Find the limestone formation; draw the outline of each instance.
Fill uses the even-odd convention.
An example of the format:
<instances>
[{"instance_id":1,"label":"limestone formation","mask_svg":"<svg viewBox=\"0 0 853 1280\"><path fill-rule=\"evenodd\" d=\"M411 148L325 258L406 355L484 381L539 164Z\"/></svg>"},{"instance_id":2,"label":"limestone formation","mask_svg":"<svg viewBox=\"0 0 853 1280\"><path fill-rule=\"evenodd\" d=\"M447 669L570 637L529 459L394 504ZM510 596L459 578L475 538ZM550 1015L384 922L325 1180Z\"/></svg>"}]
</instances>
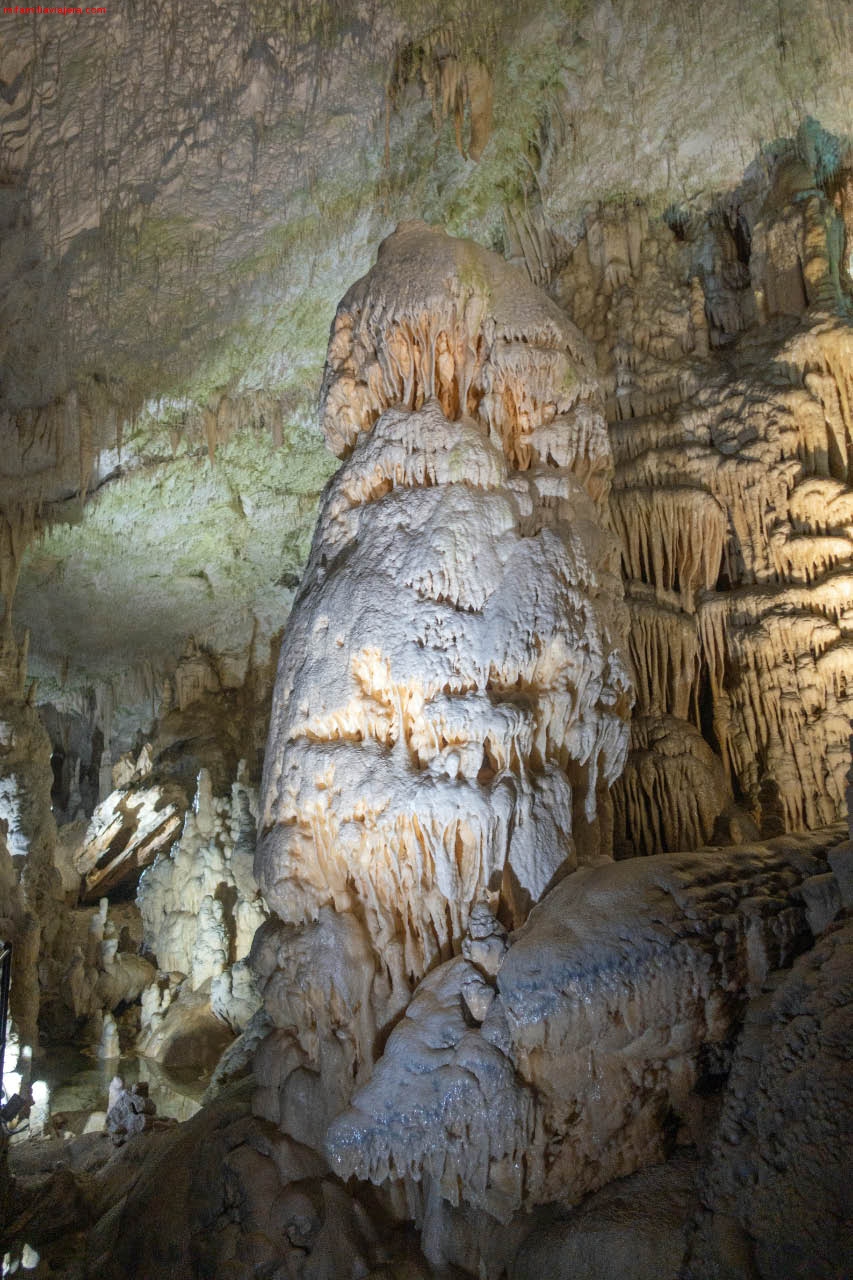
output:
<instances>
[{"instance_id":1,"label":"limestone formation","mask_svg":"<svg viewBox=\"0 0 853 1280\"><path fill-rule=\"evenodd\" d=\"M321 412L328 441L346 460L327 491L304 584L283 647L274 705L257 870L271 902L285 919L311 919L325 903L365 911L372 936L393 949L396 934L405 938L400 972L419 976L465 932L469 907L479 894L517 881L518 917L574 852L570 841L573 789L590 823L595 817L598 780L609 783L622 766L629 687L619 643L623 636L611 541L601 522L609 479L609 453L584 346L551 304L491 254L418 224L406 225L381 247L376 267L343 300L332 332ZM544 822L552 838L536 837Z\"/></svg>"},{"instance_id":2,"label":"limestone formation","mask_svg":"<svg viewBox=\"0 0 853 1280\"><path fill-rule=\"evenodd\" d=\"M276 1122L306 1124L331 1115L372 1062L376 1032L407 1003L410 985L462 943L474 904L489 896L517 924L558 876L609 850L606 791L624 763L631 692L623 651L624 627L613 537L606 528L609 452L586 348L552 303L495 256L419 223L404 225L380 247L376 266L341 302L331 336L321 406L324 433L344 462L325 493L307 571L284 637L272 713L256 868L265 896L284 924L265 932L256 957L267 1011L280 1030L258 1057L259 1109ZM314 1070L317 1110L296 1106L297 1081ZM353 961L343 969L325 959L337 947Z\"/></svg>"},{"instance_id":3,"label":"limestone formation","mask_svg":"<svg viewBox=\"0 0 853 1280\"><path fill-rule=\"evenodd\" d=\"M532 912L526 925L513 935L495 979L479 974L497 989L480 1025L466 1013L465 984L479 972L473 962L457 956L423 979L368 1083L354 1094L351 1106L328 1130L327 1151L338 1174L403 1186L413 1216L438 1216L462 1200L505 1222L520 1208L551 1202L572 1205L613 1179L665 1158L677 1128L695 1140L696 1086L722 1062L746 1000L758 992L771 970L787 967L812 936L807 917L807 886L826 873L827 850L844 835L839 826L819 836L778 838L768 844L632 860L582 870L560 882Z\"/></svg>"},{"instance_id":4,"label":"limestone formation","mask_svg":"<svg viewBox=\"0 0 853 1280\"><path fill-rule=\"evenodd\" d=\"M144 929L144 945L157 959L162 971L186 974L196 989L248 954L251 942L266 913L252 875L257 797L242 768L229 796L212 796L209 778L205 771L200 774L193 806L186 814L179 841L169 853L162 853L142 877L138 898Z\"/></svg>"},{"instance_id":5,"label":"limestone formation","mask_svg":"<svg viewBox=\"0 0 853 1280\"><path fill-rule=\"evenodd\" d=\"M798 960L790 973L778 976L765 995L750 1006L733 1062L729 1084L711 1157L699 1185L703 1211L696 1222L683 1274L687 1280L738 1280L746 1271L760 1280L806 1276L827 1280L843 1273L853 1250L850 1202L853 1101L849 1056L853 1019L850 979L853 932L849 917L828 931L813 950Z\"/></svg>"},{"instance_id":6,"label":"limestone formation","mask_svg":"<svg viewBox=\"0 0 853 1280\"><path fill-rule=\"evenodd\" d=\"M386 1010L380 998L384 988L378 971L380 961L373 951L369 936L352 914L321 908L316 921L305 925L284 924L273 917L256 935L251 960L272 1029L256 1052L253 1066L257 1087L253 1104L254 1112L305 1144L319 1149L328 1125L347 1104L353 1086L369 1079Z\"/></svg>"},{"instance_id":7,"label":"limestone formation","mask_svg":"<svg viewBox=\"0 0 853 1280\"><path fill-rule=\"evenodd\" d=\"M0 1104L0 1271L104 1280L548 1280L834 1280L849 1273L850 999L853 840L841 839L853 717L853 6L820 0L717 0L709 6L634 0L369 0L137 1L63 15L8 5L0 18L0 935L15 947L7 1089L24 1096ZM156 1078L158 1112L172 1071L181 1076L180 1124L165 1128L113 1072Z\"/></svg>"},{"instance_id":8,"label":"limestone formation","mask_svg":"<svg viewBox=\"0 0 853 1280\"><path fill-rule=\"evenodd\" d=\"M131 949L119 950L120 938L114 920L110 918L108 899L102 898L97 911L89 913L85 942L74 946L70 962L59 984L59 997L72 1018L69 1030L87 1048L95 1047L101 1058L119 1057L120 1048L119 1031L115 1018L125 1009L136 1004L155 976L155 969L148 960Z\"/></svg>"},{"instance_id":9,"label":"limestone formation","mask_svg":"<svg viewBox=\"0 0 853 1280\"><path fill-rule=\"evenodd\" d=\"M186 798L181 788L153 784L112 791L95 810L74 859L76 870L84 881L82 895L84 901L93 901L130 878L138 877L139 872L153 862L160 850L168 850L177 838L186 804Z\"/></svg>"},{"instance_id":10,"label":"limestone formation","mask_svg":"<svg viewBox=\"0 0 853 1280\"><path fill-rule=\"evenodd\" d=\"M0 632L0 833L14 870L5 864L3 913L9 921L14 960L11 1009L22 1044L37 1047L39 1014L46 1025L52 1019L49 1005L55 1002L63 971L70 956L71 939L60 874L52 862L57 835L50 802L51 775L49 740L35 709L24 692L26 669L26 645L17 646L5 626Z\"/></svg>"},{"instance_id":11,"label":"limestone formation","mask_svg":"<svg viewBox=\"0 0 853 1280\"><path fill-rule=\"evenodd\" d=\"M11 1016L18 1034L23 1042L31 1045L37 1041L37 1022L39 1007L38 965L40 929L37 919L27 908L22 889L6 842L5 833L0 828L0 940L12 945L14 958L14 980L11 993Z\"/></svg>"},{"instance_id":12,"label":"limestone formation","mask_svg":"<svg viewBox=\"0 0 853 1280\"><path fill-rule=\"evenodd\" d=\"M245 766L241 765L229 796L213 796L209 774L203 769L199 776L193 806L186 814L180 838L169 852L163 852L143 874L138 894L146 951L156 958L160 975L142 995L142 1051L156 1057L164 1056L176 1039L186 1039L188 1026L210 1013L237 1034L243 1031L261 1002L246 961L255 933L268 914L252 874L255 838L256 793L247 780ZM187 998L202 992L201 1010L198 1000Z\"/></svg>"},{"instance_id":13,"label":"limestone formation","mask_svg":"<svg viewBox=\"0 0 853 1280\"><path fill-rule=\"evenodd\" d=\"M611 510L620 537L638 695L628 766L616 790L616 846L621 855L697 847L735 824L736 833L752 822L762 832L810 829L843 816L851 704L847 684L851 543L850 366L853 339L840 267L843 221L817 171L805 128L794 148L750 176L713 219L691 222L689 213L652 222L641 207L604 210L591 217L556 286L561 302L595 346L604 389L616 465Z\"/></svg>"},{"instance_id":14,"label":"limestone formation","mask_svg":"<svg viewBox=\"0 0 853 1280\"><path fill-rule=\"evenodd\" d=\"M137 1277L194 1280L200 1276L229 1280L266 1273L315 1280L361 1280L365 1277L433 1280L433 1271L420 1255L411 1234L379 1213L369 1193L343 1189L317 1153L251 1118L250 1091L244 1083L228 1090L183 1125L169 1125L142 1109L151 1100L122 1089L112 1113L126 1131L119 1146L95 1132L69 1142L29 1144L33 1153L14 1152L16 1202L19 1211L3 1244L13 1258L27 1241L48 1265L69 1275L115 1280ZM39 1168L39 1151L56 1161L61 1152L61 1167L46 1174ZM86 1228L70 1238L67 1227L84 1223Z\"/></svg>"},{"instance_id":15,"label":"limestone formation","mask_svg":"<svg viewBox=\"0 0 853 1280\"><path fill-rule=\"evenodd\" d=\"M508 1269L510 1280L540 1280L544 1277L571 1276L573 1280L679 1280L687 1249L688 1235L697 1204L695 1158L680 1152L663 1165L651 1166L628 1178L617 1180L572 1210L551 1213L527 1232Z\"/></svg>"}]
</instances>

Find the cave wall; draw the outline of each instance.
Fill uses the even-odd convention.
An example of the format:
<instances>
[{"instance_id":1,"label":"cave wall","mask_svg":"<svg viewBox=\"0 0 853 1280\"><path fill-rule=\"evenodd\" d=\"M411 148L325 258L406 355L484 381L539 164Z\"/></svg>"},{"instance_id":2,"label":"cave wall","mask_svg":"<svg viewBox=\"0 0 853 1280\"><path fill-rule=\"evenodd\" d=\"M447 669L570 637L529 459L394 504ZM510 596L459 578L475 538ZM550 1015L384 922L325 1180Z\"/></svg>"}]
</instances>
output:
<instances>
[{"instance_id":1,"label":"cave wall","mask_svg":"<svg viewBox=\"0 0 853 1280\"><path fill-rule=\"evenodd\" d=\"M632 619L631 648L639 689L627 769L616 789L618 843L625 854L695 847L709 841L811 828L844 816L849 732L847 602L850 543L845 504L850 502L849 438L850 289L845 156L834 140L810 120L794 140L758 165L702 219L674 206L654 221L642 206L602 209L590 219L556 286L556 294L597 347L616 465L611 510L623 549L623 571Z\"/></svg>"}]
</instances>

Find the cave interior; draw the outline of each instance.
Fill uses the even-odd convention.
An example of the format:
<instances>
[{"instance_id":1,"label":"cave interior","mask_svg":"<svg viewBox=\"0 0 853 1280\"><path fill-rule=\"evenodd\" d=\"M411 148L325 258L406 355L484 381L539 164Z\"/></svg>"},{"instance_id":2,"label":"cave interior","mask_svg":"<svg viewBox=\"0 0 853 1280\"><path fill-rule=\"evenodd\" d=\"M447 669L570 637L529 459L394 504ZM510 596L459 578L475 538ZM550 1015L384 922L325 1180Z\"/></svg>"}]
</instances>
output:
<instances>
[{"instance_id":1,"label":"cave interior","mask_svg":"<svg viewBox=\"0 0 853 1280\"><path fill-rule=\"evenodd\" d=\"M848 818L853 769L853 11L817 0L653 4L651 0L126 0L113 6L4 6L0 21L0 976L5 1017L0 1108L0 1274L87 1280L840 1280L853 1259L853 829Z\"/></svg>"}]
</instances>

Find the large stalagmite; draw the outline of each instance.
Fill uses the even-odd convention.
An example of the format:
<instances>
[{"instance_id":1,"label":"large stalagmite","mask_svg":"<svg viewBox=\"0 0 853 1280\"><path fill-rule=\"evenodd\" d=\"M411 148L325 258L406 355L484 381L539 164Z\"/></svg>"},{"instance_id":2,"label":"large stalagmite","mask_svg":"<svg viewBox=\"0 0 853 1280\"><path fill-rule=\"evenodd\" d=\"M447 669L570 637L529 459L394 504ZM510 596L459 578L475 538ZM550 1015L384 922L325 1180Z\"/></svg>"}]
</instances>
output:
<instances>
[{"instance_id":1,"label":"large stalagmite","mask_svg":"<svg viewBox=\"0 0 853 1280\"><path fill-rule=\"evenodd\" d=\"M609 851L606 790L624 763L631 694L624 654L625 625L614 538L606 527L611 458L592 369L583 341L554 305L497 256L419 223L404 225L381 246L376 266L342 301L333 326L321 410L327 441L345 461L324 496L311 556L282 647L267 756L256 872L268 901L284 923L263 930L254 951L274 1020L283 1028L301 1020L282 1011L274 979L315 936L327 952L342 929L376 981L367 999L377 1028L405 1004L413 982L460 944L474 904L486 895L516 924L557 876ZM353 1071L372 1053L370 1028L353 1048ZM341 1005L361 1006L364 998L352 992ZM264 1107L279 1119L279 1105L269 1097Z\"/></svg>"}]
</instances>

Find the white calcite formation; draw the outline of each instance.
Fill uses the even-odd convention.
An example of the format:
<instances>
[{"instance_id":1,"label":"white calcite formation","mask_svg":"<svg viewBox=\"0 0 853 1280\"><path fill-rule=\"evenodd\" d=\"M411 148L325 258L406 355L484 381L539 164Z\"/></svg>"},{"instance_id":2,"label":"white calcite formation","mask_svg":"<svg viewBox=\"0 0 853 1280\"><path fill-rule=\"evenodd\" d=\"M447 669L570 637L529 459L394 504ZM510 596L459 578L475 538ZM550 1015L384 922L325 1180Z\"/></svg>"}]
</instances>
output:
<instances>
[{"instance_id":1,"label":"white calcite formation","mask_svg":"<svg viewBox=\"0 0 853 1280\"><path fill-rule=\"evenodd\" d=\"M144 1132L153 1126L156 1107L153 1101L148 1095L148 1082L139 1082L131 1088L125 1088L119 1076L119 1088L110 1088L110 1102L105 1121L105 1127L114 1146L120 1146L136 1134Z\"/></svg>"},{"instance_id":2,"label":"white calcite formation","mask_svg":"<svg viewBox=\"0 0 853 1280\"><path fill-rule=\"evenodd\" d=\"M83 896L86 901L96 899L153 861L161 848L169 849L181 829L183 797L176 795L176 789L153 785L131 791L114 791L95 810L75 860L76 869L84 880ZM167 798L170 790L175 799Z\"/></svg>"},{"instance_id":3,"label":"white calcite formation","mask_svg":"<svg viewBox=\"0 0 853 1280\"><path fill-rule=\"evenodd\" d=\"M157 973L150 961L132 951L119 951L119 938L114 921L109 916L109 902L104 897L89 920L84 944L75 947L67 970L63 976L60 989L63 1000L78 1024L85 1020L84 1037L91 1043L99 1044L99 1055L104 1058L117 1057L119 1050L118 1030L113 1015L118 1009L137 1002Z\"/></svg>"},{"instance_id":4,"label":"white calcite formation","mask_svg":"<svg viewBox=\"0 0 853 1280\"><path fill-rule=\"evenodd\" d=\"M257 872L269 902L284 921L307 923L328 906L361 919L398 998L465 935L471 906L484 892L498 894L517 922L557 874L608 848L596 825L598 800L624 764L631 693L623 654L624 620L612 536L605 527L611 458L591 363L578 334L549 300L493 254L419 223L405 224L382 245L375 268L344 297L332 330L321 407L326 440L345 461L325 493L311 556L282 646L266 765Z\"/></svg>"},{"instance_id":5,"label":"white calcite formation","mask_svg":"<svg viewBox=\"0 0 853 1280\"><path fill-rule=\"evenodd\" d=\"M193 1022L207 1006L236 1033L242 1031L261 1001L246 962L254 935L268 914L252 874L257 798L242 766L228 796L213 796L208 772L200 772L194 804L186 813L180 838L168 854L163 854L143 874L137 898L144 929L143 947L156 958L160 976L142 994L142 1050L157 1057L180 1031L182 1009ZM205 1000L190 998L202 992Z\"/></svg>"},{"instance_id":6,"label":"white calcite formation","mask_svg":"<svg viewBox=\"0 0 853 1280\"><path fill-rule=\"evenodd\" d=\"M849 365L853 356L853 326L830 318L772 348L746 353L743 381L724 390L715 387L704 395L704 412L692 423L719 460L709 472L731 515L722 575L732 586L705 595L697 611L700 637L711 693L714 731L724 766L749 799L760 821L771 813L776 794L787 829L811 828L844 815L853 691L850 684L853 541L846 511L853 509L846 441L851 430ZM738 427L730 416L736 403L742 416ZM768 355L772 356L771 372L764 372Z\"/></svg>"},{"instance_id":7,"label":"white calcite formation","mask_svg":"<svg viewBox=\"0 0 853 1280\"><path fill-rule=\"evenodd\" d=\"M82 894L84 900L95 900L154 861L159 851L169 849L178 836L186 807L186 796L181 788L173 784L160 784L151 779L152 757L151 746L147 744L135 762L123 758L113 769L113 779L117 785L95 809L74 859L75 870L84 880Z\"/></svg>"},{"instance_id":8,"label":"white calcite formation","mask_svg":"<svg viewBox=\"0 0 853 1280\"><path fill-rule=\"evenodd\" d=\"M827 851L845 835L840 826L812 836L781 837L766 844L630 860L584 869L562 881L532 912L526 925L510 938L495 978L479 964L474 933L465 951L424 978L370 1079L328 1131L327 1150L337 1173L403 1187L409 1209L440 1251L442 1214L462 1201L506 1222L521 1208L552 1202L572 1205L607 1182L665 1158L676 1126L690 1140L698 1105L695 1086L719 1069L746 1000L759 992L770 971L787 966L812 937L808 916L810 885L827 877ZM467 996L476 981L491 986L493 997L480 1016Z\"/></svg>"},{"instance_id":9,"label":"white calcite formation","mask_svg":"<svg viewBox=\"0 0 853 1280\"><path fill-rule=\"evenodd\" d=\"M319 1149L329 1123L346 1106L354 1084L368 1080L374 1059L373 1048L386 1013L389 991L378 975L379 962L365 929L351 913L322 908L315 923L285 924L273 918L258 934L250 958L264 1001L264 1010L273 1028L258 1048L252 1065L256 1082L253 1110L300 1142Z\"/></svg>"}]
</instances>

